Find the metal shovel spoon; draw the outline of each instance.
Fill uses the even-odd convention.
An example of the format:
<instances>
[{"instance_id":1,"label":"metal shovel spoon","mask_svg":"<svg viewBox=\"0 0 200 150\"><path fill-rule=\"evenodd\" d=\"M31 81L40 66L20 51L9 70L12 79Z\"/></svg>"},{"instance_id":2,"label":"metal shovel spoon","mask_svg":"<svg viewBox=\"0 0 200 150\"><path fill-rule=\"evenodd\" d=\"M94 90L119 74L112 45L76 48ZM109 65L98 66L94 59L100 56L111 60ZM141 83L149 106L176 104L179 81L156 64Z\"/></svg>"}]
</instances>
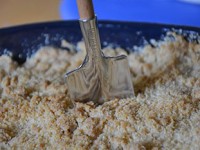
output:
<instances>
[{"instance_id":1,"label":"metal shovel spoon","mask_svg":"<svg viewBox=\"0 0 200 150\"><path fill-rule=\"evenodd\" d=\"M121 98L130 97L134 95L134 93L130 73L127 57L123 55L115 57L106 57L101 50L101 48L99 36L96 19L93 8L92 0L77 0L78 7L80 18L80 24L86 48L87 54L84 61L80 67L66 74L66 81L69 88L70 97L75 101L84 102L90 101L94 101L95 103L99 104L114 98Z\"/></svg>"}]
</instances>

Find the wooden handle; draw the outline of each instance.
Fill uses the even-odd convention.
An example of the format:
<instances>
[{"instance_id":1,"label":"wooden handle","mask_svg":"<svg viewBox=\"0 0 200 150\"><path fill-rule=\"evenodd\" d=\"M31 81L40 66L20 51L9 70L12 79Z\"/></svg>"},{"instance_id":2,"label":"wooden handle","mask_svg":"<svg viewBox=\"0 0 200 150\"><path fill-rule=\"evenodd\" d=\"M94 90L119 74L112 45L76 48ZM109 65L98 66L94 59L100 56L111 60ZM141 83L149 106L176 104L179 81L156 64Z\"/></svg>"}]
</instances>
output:
<instances>
[{"instance_id":1,"label":"wooden handle","mask_svg":"<svg viewBox=\"0 0 200 150\"><path fill-rule=\"evenodd\" d=\"M95 14L94 16L94 10L92 0L77 0L78 9L79 13L80 19L84 20L85 19L89 19L94 18Z\"/></svg>"}]
</instances>

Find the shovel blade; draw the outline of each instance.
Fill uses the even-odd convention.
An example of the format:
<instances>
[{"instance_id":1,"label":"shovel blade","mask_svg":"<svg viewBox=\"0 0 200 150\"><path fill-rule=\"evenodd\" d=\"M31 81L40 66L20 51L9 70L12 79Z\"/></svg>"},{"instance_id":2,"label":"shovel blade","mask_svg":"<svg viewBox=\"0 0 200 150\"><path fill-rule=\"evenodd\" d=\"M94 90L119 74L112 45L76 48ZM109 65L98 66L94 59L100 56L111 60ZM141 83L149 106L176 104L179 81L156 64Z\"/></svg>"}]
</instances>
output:
<instances>
[{"instance_id":1,"label":"shovel blade","mask_svg":"<svg viewBox=\"0 0 200 150\"><path fill-rule=\"evenodd\" d=\"M99 104L114 98L124 98L134 96L133 87L128 64L128 60L127 60L126 56L119 56L117 57L104 57L102 58L102 62L97 63L97 60L94 60L94 62L86 62L79 68L71 72L66 74L66 80L71 99L75 100L76 101L83 102L92 101Z\"/></svg>"}]
</instances>

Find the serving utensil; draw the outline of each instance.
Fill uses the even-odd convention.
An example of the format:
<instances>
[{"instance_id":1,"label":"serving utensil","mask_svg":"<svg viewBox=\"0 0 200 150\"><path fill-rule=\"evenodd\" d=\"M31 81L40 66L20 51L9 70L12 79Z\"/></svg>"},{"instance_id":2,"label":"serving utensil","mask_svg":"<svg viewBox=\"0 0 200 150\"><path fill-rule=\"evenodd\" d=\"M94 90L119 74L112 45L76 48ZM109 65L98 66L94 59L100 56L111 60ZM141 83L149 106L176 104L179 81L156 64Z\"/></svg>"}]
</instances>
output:
<instances>
[{"instance_id":1,"label":"serving utensil","mask_svg":"<svg viewBox=\"0 0 200 150\"><path fill-rule=\"evenodd\" d=\"M106 57L101 50L100 40L97 25L96 16L94 15L94 11L93 7L92 0L77 0L78 7L80 18L80 24L86 48L87 53L82 65L78 68L66 74L66 81L69 88L70 97L75 101L83 102L92 101L99 104L114 98L124 98L133 96L134 94L127 57L123 55L115 57Z\"/></svg>"}]
</instances>

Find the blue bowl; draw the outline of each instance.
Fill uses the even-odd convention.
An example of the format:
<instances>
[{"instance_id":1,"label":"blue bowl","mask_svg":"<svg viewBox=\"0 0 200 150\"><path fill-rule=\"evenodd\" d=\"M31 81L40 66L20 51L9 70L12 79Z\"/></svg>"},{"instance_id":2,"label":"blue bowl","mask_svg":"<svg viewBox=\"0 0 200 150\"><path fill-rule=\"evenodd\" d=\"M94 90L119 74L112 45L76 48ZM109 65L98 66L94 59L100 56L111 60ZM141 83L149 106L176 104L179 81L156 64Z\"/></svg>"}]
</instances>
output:
<instances>
[{"instance_id":1,"label":"blue bowl","mask_svg":"<svg viewBox=\"0 0 200 150\"><path fill-rule=\"evenodd\" d=\"M82 36L78 21L59 21L55 22L39 23L34 24L24 25L19 26L0 29L0 55L4 54L9 51L12 52L13 59L22 64L26 59L26 58L30 56L34 53L42 46L50 46L62 48L61 44L61 40L65 39L66 40L74 44L81 40L82 40ZM134 45L141 46L146 41L153 39L157 40L162 38L166 31L174 29L178 31L182 30L182 33L187 40L191 33L196 35L200 34L200 28L194 27L190 27L171 25L158 24L144 23L128 22L106 21L99 21L99 25L100 35L102 47L104 47L111 43L114 47L119 46L128 50L132 51ZM196 38L192 40L197 40Z\"/></svg>"}]
</instances>

